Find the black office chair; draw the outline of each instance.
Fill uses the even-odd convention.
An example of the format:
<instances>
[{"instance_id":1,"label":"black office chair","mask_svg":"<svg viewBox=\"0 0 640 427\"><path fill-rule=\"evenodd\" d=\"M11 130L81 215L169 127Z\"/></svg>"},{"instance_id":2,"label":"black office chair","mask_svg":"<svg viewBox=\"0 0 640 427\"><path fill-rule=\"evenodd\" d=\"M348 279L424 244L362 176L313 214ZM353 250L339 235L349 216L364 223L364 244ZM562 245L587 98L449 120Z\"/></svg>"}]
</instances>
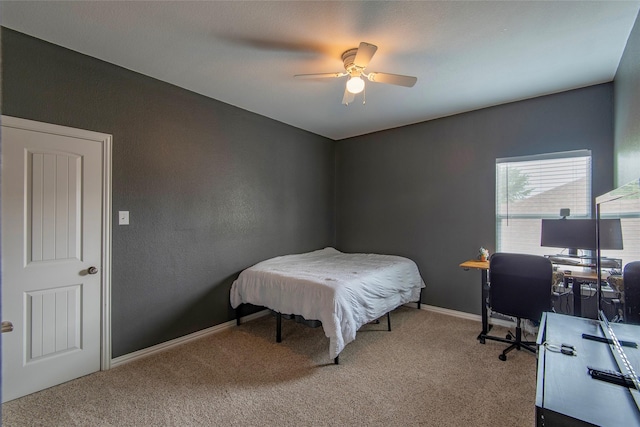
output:
<instances>
[{"instance_id":1,"label":"black office chair","mask_svg":"<svg viewBox=\"0 0 640 427\"><path fill-rule=\"evenodd\" d=\"M536 322L540 321L543 312L551 310L552 280L553 274L551 261L544 257L535 255L502 253L495 253L490 257L489 276L489 304L492 310L505 315L516 317L517 321L515 337L509 333L506 338L492 337L485 337L510 344L498 358L505 362L507 353L514 349L524 349L536 353L535 341L522 341L521 319L528 319Z\"/></svg>"},{"instance_id":2,"label":"black office chair","mask_svg":"<svg viewBox=\"0 0 640 427\"><path fill-rule=\"evenodd\" d=\"M625 265L623 272L624 304L624 319L625 323L640 324L640 261L633 261Z\"/></svg>"}]
</instances>

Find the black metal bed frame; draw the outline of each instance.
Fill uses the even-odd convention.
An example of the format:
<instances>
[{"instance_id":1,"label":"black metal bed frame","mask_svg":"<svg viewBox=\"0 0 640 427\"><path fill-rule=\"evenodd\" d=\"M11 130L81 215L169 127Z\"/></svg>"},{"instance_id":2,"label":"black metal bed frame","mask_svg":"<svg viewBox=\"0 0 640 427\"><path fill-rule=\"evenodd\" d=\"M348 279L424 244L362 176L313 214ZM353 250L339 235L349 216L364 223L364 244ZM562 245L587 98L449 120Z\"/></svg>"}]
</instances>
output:
<instances>
[{"instance_id":1,"label":"black metal bed frame","mask_svg":"<svg viewBox=\"0 0 640 427\"><path fill-rule=\"evenodd\" d=\"M282 341L282 314L274 311L276 318L276 342L279 343ZM241 323L241 313L240 309L245 304L241 304L235 309L236 313L236 323L239 327ZM391 331L391 326L390 311L386 313L388 327L388 331ZM334 358L334 364L339 365L339 355ZM369 323L379 324L381 320L377 319ZM420 306L420 302L418 302L418 309Z\"/></svg>"}]
</instances>

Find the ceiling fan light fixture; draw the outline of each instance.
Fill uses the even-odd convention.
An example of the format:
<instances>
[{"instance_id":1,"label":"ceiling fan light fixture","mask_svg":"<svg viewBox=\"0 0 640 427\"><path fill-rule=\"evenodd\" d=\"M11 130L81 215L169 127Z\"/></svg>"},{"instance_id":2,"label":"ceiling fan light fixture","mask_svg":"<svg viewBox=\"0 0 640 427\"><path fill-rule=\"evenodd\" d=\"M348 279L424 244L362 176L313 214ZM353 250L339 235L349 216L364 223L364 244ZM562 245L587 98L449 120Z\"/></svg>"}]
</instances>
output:
<instances>
[{"instance_id":1,"label":"ceiling fan light fixture","mask_svg":"<svg viewBox=\"0 0 640 427\"><path fill-rule=\"evenodd\" d=\"M363 91L365 84L365 82L358 76L354 76L356 77L351 77L347 82L346 87L349 92L353 94L357 94Z\"/></svg>"}]
</instances>

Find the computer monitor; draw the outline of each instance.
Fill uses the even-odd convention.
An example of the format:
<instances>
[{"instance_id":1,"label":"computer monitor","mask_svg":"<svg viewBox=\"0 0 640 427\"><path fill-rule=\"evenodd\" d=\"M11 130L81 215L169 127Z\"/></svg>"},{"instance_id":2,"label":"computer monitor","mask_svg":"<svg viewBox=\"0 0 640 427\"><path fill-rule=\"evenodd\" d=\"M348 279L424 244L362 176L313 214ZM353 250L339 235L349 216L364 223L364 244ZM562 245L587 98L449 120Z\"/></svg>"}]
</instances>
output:
<instances>
[{"instance_id":1,"label":"computer monitor","mask_svg":"<svg viewBox=\"0 0 640 427\"><path fill-rule=\"evenodd\" d=\"M593 250L597 250L596 231L596 219L542 219L541 246L563 248L567 248L570 255L577 255L577 249ZM623 249L622 233L620 219L600 219L600 249Z\"/></svg>"}]
</instances>

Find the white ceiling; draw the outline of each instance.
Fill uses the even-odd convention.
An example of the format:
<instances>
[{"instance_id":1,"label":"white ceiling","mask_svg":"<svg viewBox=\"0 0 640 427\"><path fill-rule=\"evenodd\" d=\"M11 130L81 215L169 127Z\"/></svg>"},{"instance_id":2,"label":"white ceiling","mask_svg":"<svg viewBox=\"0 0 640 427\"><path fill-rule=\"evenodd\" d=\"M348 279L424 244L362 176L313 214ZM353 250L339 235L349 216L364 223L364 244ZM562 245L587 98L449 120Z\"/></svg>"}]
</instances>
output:
<instances>
[{"instance_id":1,"label":"white ceiling","mask_svg":"<svg viewBox=\"0 0 640 427\"><path fill-rule=\"evenodd\" d=\"M358 1L226 1L101 2L97 1L56 2L2 1L0 7L1 25L153 77L233 105L336 140L512 101L612 81L640 6L640 1L468 1L402 1L398 2ZM360 94L349 107L341 104L346 79L294 80L293 74L343 71L341 53L365 40L379 47L367 70L415 76L419 78L413 89L367 81L365 105Z\"/></svg>"}]
</instances>

